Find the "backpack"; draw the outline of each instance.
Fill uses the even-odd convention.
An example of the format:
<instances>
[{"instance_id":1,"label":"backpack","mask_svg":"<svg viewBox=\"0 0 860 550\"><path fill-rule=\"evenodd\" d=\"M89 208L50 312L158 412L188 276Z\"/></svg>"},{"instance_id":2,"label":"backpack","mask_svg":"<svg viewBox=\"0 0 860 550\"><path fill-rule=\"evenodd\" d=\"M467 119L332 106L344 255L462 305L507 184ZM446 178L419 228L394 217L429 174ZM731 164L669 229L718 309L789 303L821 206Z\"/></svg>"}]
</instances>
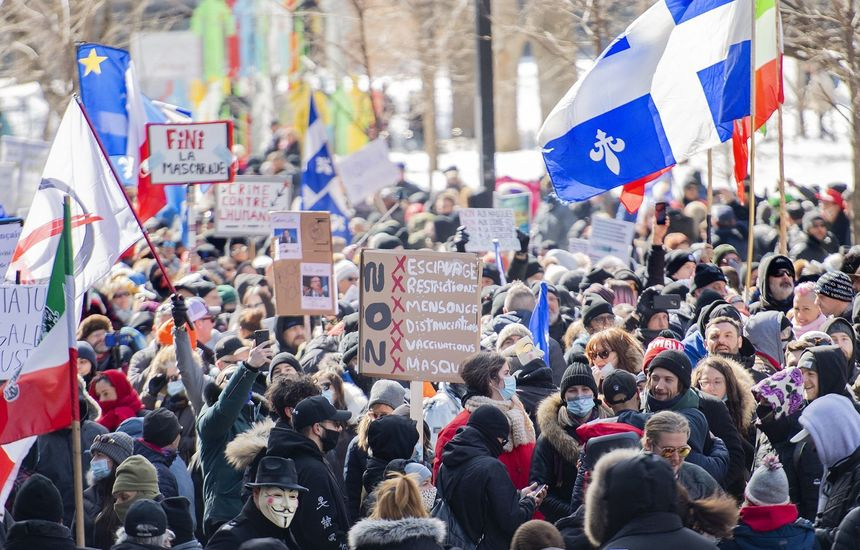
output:
<instances>
[{"instance_id":1,"label":"backpack","mask_svg":"<svg viewBox=\"0 0 860 550\"><path fill-rule=\"evenodd\" d=\"M484 538L483 534L477 542L473 542L455 517L453 512L447 503L444 499L439 499L433 507L431 511L431 516L442 521L446 527L446 535L445 548L458 548L462 550L476 550Z\"/></svg>"}]
</instances>

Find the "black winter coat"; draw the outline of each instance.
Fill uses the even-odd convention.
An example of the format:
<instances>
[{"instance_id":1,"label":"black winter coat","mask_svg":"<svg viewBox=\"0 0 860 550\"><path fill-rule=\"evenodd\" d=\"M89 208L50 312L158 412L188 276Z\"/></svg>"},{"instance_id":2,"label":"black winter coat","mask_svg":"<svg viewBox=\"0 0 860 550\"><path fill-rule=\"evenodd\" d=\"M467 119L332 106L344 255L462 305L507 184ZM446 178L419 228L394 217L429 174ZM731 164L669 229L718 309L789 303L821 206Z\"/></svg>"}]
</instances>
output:
<instances>
[{"instance_id":1,"label":"black winter coat","mask_svg":"<svg viewBox=\"0 0 860 550\"><path fill-rule=\"evenodd\" d=\"M824 550L832 546L839 527L843 520L849 513L860 505L860 447L849 456L828 469L822 483L821 500L815 523L816 531L816 537Z\"/></svg>"},{"instance_id":2,"label":"black winter coat","mask_svg":"<svg viewBox=\"0 0 860 550\"><path fill-rule=\"evenodd\" d=\"M374 520L366 519L357 523L349 532L349 547L353 550L443 550L446 535L444 523L434 518L414 518L410 517L397 520Z\"/></svg>"},{"instance_id":3,"label":"black winter coat","mask_svg":"<svg viewBox=\"0 0 860 550\"><path fill-rule=\"evenodd\" d=\"M367 452L358 446L358 439L356 435L349 444L347 451L345 462L344 471L335 473L343 476L347 502L347 506L351 525L361 518L361 514L360 509L362 500L363 480L363 476L366 469L369 457Z\"/></svg>"},{"instance_id":4,"label":"black winter coat","mask_svg":"<svg viewBox=\"0 0 860 550\"><path fill-rule=\"evenodd\" d=\"M537 415L538 408L541 402L548 396L558 392L558 388L553 381L553 372L542 359L535 360L524 366L519 370L515 370L514 366L519 366L519 362L515 357L510 359L511 369L516 380L517 394L536 429L536 435L539 435L540 431Z\"/></svg>"},{"instance_id":5,"label":"black winter coat","mask_svg":"<svg viewBox=\"0 0 860 550\"><path fill-rule=\"evenodd\" d=\"M300 549L311 548L322 550L339 550L346 541L350 523L344 498L338 483L324 458L323 454L315 443L297 431L277 426L270 433L267 451L267 456L277 456L294 459L299 484L309 490L301 495L301 502L293 521L297 528L293 533Z\"/></svg>"},{"instance_id":6,"label":"black winter coat","mask_svg":"<svg viewBox=\"0 0 860 550\"><path fill-rule=\"evenodd\" d=\"M235 550L245 541L256 538L273 538L284 542L289 550L298 550L298 547L289 529L281 529L265 518L256 506L253 499L249 499L238 516L220 527L208 542L205 548L209 550ZM300 496L300 508L303 503Z\"/></svg>"},{"instance_id":7,"label":"black winter coat","mask_svg":"<svg viewBox=\"0 0 860 550\"><path fill-rule=\"evenodd\" d=\"M804 233L803 240L793 247L789 252L789 256L795 260L804 259L802 260L823 262L826 257L839 251L839 244L834 236L829 231L824 240L820 241L808 233Z\"/></svg>"},{"instance_id":8,"label":"black winter coat","mask_svg":"<svg viewBox=\"0 0 860 550\"><path fill-rule=\"evenodd\" d=\"M5 550L35 550L39 549L52 550L73 550L77 548L70 530L62 524L41 520L28 520L14 523L8 532L5 546Z\"/></svg>"},{"instance_id":9,"label":"black winter coat","mask_svg":"<svg viewBox=\"0 0 860 550\"><path fill-rule=\"evenodd\" d=\"M636 518L616 533L612 539L600 548L607 550L642 550L669 549L700 550L717 548L717 546L703 536L683 526L680 516L676 514L664 512L657 512Z\"/></svg>"},{"instance_id":10,"label":"black winter coat","mask_svg":"<svg viewBox=\"0 0 860 550\"><path fill-rule=\"evenodd\" d=\"M170 470L170 466L176 458L176 452L174 451L168 455L156 451L145 444L140 439L134 442L133 454L142 456L155 467L157 474L159 492L166 498L179 496L177 481L174 475Z\"/></svg>"},{"instance_id":11,"label":"black winter coat","mask_svg":"<svg viewBox=\"0 0 860 550\"><path fill-rule=\"evenodd\" d=\"M482 550L505 549L509 547L514 533L519 526L531 518L535 509L535 501L530 498L522 498L514 486L504 465L490 453L488 440L477 429L465 425L444 448L437 484L438 491L465 532L474 542L484 537L477 549Z\"/></svg>"}]
</instances>

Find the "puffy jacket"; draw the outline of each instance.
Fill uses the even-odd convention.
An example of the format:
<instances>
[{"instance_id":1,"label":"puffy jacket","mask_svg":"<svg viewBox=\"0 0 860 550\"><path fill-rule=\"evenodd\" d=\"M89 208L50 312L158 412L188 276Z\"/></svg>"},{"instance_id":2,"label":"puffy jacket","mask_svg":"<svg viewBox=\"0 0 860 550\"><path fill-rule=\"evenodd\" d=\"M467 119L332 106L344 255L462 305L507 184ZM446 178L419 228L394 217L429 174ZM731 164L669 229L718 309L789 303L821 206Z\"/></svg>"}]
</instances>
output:
<instances>
[{"instance_id":1,"label":"puffy jacket","mask_svg":"<svg viewBox=\"0 0 860 550\"><path fill-rule=\"evenodd\" d=\"M828 469L822 482L821 493L817 516L815 521L816 535L822 548L826 550L831 547L843 520L849 513L860 505L860 447L849 456Z\"/></svg>"},{"instance_id":2,"label":"puffy jacket","mask_svg":"<svg viewBox=\"0 0 860 550\"><path fill-rule=\"evenodd\" d=\"M644 550L667 549L701 550L717 548L716 545L703 536L683 526L681 519L677 514L666 512L657 512L638 517L619 530L611 540L601 547L606 550Z\"/></svg>"},{"instance_id":3,"label":"puffy jacket","mask_svg":"<svg viewBox=\"0 0 860 550\"><path fill-rule=\"evenodd\" d=\"M537 415L539 404L548 396L558 392L558 388L553 381L553 372L542 359L535 360L515 371L515 367L519 367L519 361L514 357L509 359L517 387L517 395L525 408L533 424L538 428Z\"/></svg>"},{"instance_id":4,"label":"puffy jacket","mask_svg":"<svg viewBox=\"0 0 860 550\"><path fill-rule=\"evenodd\" d=\"M829 231L824 240L820 240L805 232L801 241L790 249L789 256L797 260L801 259L809 261L814 261L823 262L829 254L833 254L839 251L839 243Z\"/></svg>"},{"instance_id":5,"label":"puffy jacket","mask_svg":"<svg viewBox=\"0 0 860 550\"><path fill-rule=\"evenodd\" d=\"M28 520L14 523L8 532L5 546L5 550L35 550L39 549L62 550L75 550L76 546L69 528L61 524L49 521L39 520Z\"/></svg>"},{"instance_id":6,"label":"puffy jacket","mask_svg":"<svg viewBox=\"0 0 860 550\"><path fill-rule=\"evenodd\" d=\"M134 454L142 456L155 467L158 478L159 491L165 498L174 497L179 495L177 481L170 469L170 467L178 455L175 451L169 451L159 450L150 444L139 439L134 442Z\"/></svg>"},{"instance_id":7,"label":"puffy jacket","mask_svg":"<svg viewBox=\"0 0 860 550\"><path fill-rule=\"evenodd\" d=\"M792 504L767 506L745 506L741 508L739 523L733 530L733 538L720 541L719 548L726 550L784 550L790 548L794 550L812 550L816 548L815 532L810 522L802 518L798 518L797 508Z\"/></svg>"},{"instance_id":8,"label":"puffy jacket","mask_svg":"<svg viewBox=\"0 0 860 550\"><path fill-rule=\"evenodd\" d=\"M367 465L369 457L367 451L359 447L358 442L358 438L356 435L348 445L343 474L348 511L352 523L358 521L361 517L360 509L361 505L363 488L363 478Z\"/></svg>"},{"instance_id":9,"label":"puffy jacket","mask_svg":"<svg viewBox=\"0 0 860 550\"><path fill-rule=\"evenodd\" d=\"M375 520L365 519L356 524L349 532L349 550L443 550L446 535L444 523L434 518L417 518L410 517L397 520Z\"/></svg>"}]
</instances>

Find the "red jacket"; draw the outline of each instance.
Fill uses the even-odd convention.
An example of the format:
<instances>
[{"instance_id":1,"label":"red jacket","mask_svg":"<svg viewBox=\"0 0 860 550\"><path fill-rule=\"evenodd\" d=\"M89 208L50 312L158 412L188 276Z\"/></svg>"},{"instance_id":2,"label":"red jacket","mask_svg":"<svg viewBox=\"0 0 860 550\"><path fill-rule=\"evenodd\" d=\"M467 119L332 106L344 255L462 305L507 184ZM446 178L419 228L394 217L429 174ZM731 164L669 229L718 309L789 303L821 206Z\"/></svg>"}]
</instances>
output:
<instances>
[{"instance_id":1,"label":"red jacket","mask_svg":"<svg viewBox=\"0 0 860 550\"><path fill-rule=\"evenodd\" d=\"M515 447L512 451L502 453L498 458L504 464L515 487L521 489L529 485L529 475L535 442L526 444ZM459 428L466 424L470 415L469 411L464 409L446 426L442 429L437 438L433 468L434 481L441 465L442 453L445 446L454 436Z\"/></svg>"}]
</instances>

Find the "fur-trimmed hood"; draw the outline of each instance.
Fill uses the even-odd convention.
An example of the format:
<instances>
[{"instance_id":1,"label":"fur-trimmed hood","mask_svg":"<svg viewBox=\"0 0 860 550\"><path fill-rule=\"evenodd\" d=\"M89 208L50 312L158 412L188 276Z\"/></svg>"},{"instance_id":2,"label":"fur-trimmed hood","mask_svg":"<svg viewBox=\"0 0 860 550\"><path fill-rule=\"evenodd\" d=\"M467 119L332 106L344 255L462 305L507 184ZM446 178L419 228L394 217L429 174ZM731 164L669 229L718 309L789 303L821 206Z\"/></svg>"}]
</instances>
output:
<instances>
[{"instance_id":1,"label":"fur-trimmed hood","mask_svg":"<svg viewBox=\"0 0 860 550\"><path fill-rule=\"evenodd\" d=\"M444 523L440 519L430 518L417 518L411 517L398 520L377 520L367 519L360 521L353 526L348 535L349 549L354 550L366 546L374 545L378 546L402 543L410 539L419 538L431 538L441 545L446 541L446 531Z\"/></svg>"},{"instance_id":2,"label":"fur-trimmed hood","mask_svg":"<svg viewBox=\"0 0 860 550\"><path fill-rule=\"evenodd\" d=\"M343 382L343 395L347 410L352 414L348 422L352 427L357 425L361 417L367 409L368 399L359 387L347 382Z\"/></svg>"},{"instance_id":3,"label":"fur-trimmed hood","mask_svg":"<svg viewBox=\"0 0 860 550\"><path fill-rule=\"evenodd\" d=\"M575 463L579 456L581 445L579 441L566 430L567 426L562 425L559 415L561 409L566 409L566 404L557 392L546 397L540 404L537 411L537 420L541 433L562 456L566 461ZM602 406L598 404L595 408L599 411L597 418L607 418L614 416ZM571 424L571 430L577 427Z\"/></svg>"},{"instance_id":4,"label":"fur-trimmed hood","mask_svg":"<svg viewBox=\"0 0 860 550\"><path fill-rule=\"evenodd\" d=\"M265 451L267 446L269 435L275 425L275 421L269 418L267 418L253 424L250 429L238 435L226 446L225 455L229 464L235 469L239 471L244 471L261 451Z\"/></svg>"}]
</instances>

